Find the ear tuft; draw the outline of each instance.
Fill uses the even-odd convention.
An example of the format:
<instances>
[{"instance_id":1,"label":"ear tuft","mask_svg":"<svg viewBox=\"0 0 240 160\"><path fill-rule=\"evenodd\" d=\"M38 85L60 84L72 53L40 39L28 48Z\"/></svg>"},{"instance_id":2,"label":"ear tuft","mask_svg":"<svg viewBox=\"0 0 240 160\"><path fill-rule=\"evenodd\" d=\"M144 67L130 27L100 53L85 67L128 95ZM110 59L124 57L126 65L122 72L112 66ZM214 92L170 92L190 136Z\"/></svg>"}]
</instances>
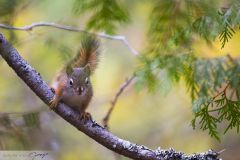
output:
<instances>
[{"instance_id":1,"label":"ear tuft","mask_svg":"<svg viewBox=\"0 0 240 160\"><path fill-rule=\"evenodd\" d=\"M91 73L91 71L90 64L86 64L84 68L84 70L89 76Z\"/></svg>"},{"instance_id":2,"label":"ear tuft","mask_svg":"<svg viewBox=\"0 0 240 160\"><path fill-rule=\"evenodd\" d=\"M73 68L71 66L67 66L66 68L66 72L68 76L73 72Z\"/></svg>"}]
</instances>

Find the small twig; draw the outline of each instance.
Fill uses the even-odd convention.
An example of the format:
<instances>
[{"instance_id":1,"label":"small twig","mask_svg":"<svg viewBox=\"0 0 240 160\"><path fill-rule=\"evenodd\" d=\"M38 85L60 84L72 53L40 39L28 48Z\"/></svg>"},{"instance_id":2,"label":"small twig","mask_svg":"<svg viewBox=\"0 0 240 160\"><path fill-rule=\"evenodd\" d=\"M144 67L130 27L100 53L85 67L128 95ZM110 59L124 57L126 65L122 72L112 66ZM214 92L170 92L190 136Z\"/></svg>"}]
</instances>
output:
<instances>
[{"instance_id":1,"label":"small twig","mask_svg":"<svg viewBox=\"0 0 240 160\"><path fill-rule=\"evenodd\" d=\"M103 33L95 33L87 31L83 29L77 28L72 26L62 25L50 22L38 22L36 23L32 23L31 25L27 25L22 27L15 27L3 24L0 24L0 28L11 30L27 31L31 31L35 28L40 27L50 27L65 30L75 32L81 32L91 34L100 37L112 40L117 40L123 42L128 49L136 56L140 54L132 47L131 46L125 36L118 35L112 36L114 35L110 35Z\"/></svg>"},{"instance_id":2,"label":"small twig","mask_svg":"<svg viewBox=\"0 0 240 160\"><path fill-rule=\"evenodd\" d=\"M103 119L103 124L105 128L108 128L108 122L112 112L119 97L126 88L132 81L135 77L135 74L130 77L131 78L126 79L126 81L122 84L117 92L113 98L110 103L111 105L106 115Z\"/></svg>"},{"instance_id":3,"label":"small twig","mask_svg":"<svg viewBox=\"0 0 240 160\"><path fill-rule=\"evenodd\" d=\"M230 86L230 82L228 82L222 91L218 92L213 98L212 96L212 100L214 100L219 96L222 94L226 95L227 88ZM224 105L223 107L210 110L207 112L214 112L220 110L224 108ZM210 102L208 105L209 107Z\"/></svg>"},{"instance_id":4,"label":"small twig","mask_svg":"<svg viewBox=\"0 0 240 160\"><path fill-rule=\"evenodd\" d=\"M216 109L208 110L208 112L215 112L220 110L224 108L226 106L222 107Z\"/></svg>"},{"instance_id":5,"label":"small twig","mask_svg":"<svg viewBox=\"0 0 240 160\"><path fill-rule=\"evenodd\" d=\"M228 82L222 91L218 92L212 99L214 100L215 99L220 95L224 93L225 95L226 93L226 91L229 86L230 86L230 82Z\"/></svg>"},{"instance_id":6,"label":"small twig","mask_svg":"<svg viewBox=\"0 0 240 160\"><path fill-rule=\"evenodd\" d=\"M218 152L220 154L224 152L225 151L227 150L225 149L223 149Z\"/></svg>"}]
</instances>

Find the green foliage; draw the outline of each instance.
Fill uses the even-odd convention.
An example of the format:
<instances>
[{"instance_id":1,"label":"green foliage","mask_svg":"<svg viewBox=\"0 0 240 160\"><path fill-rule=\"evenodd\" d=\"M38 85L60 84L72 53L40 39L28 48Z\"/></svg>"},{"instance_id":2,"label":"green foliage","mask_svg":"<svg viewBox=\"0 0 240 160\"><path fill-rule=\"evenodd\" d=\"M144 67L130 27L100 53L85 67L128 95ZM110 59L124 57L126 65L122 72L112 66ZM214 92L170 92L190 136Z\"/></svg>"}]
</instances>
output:
<instances>
[{"instance_id":1,"label":"green foliage","mask_svg":"<svg viewBox=\"0 0 240 160\"><path fill-rule=\"evenodd\" d=\"M240 112L240 102L235 100L232 100L227 97L226 90L227 86L220 94L215 97L211 99L208 99L208 101L201 101L201 98L198 99L196 103L198 108L203 107L195 112L195 117L192 121L193 128L194 126L195 128L196 120L197 118L201 120L199 122L201 130L207 130L209 131L209 135L215 138L220 141L220 139L219 135L217 131L217 126L221 124L225 121L227 125L224 131L224 135L229 129L237 128L236 129L239 134L240 118L239 120Z\"/></svg>"},{"instance_id":2,"label":"green foliage","mask_svg":"<svg viewBox=\"0 0 240 160\"><path fill-rule=\"evenodd\" d=\"M150 23L148 33L148 45L143 56L140 59L142 66L136 73L138 80L135 87L140 90L144 86L148 87L149 91L155 91L159 89L165 93L169 91L171 87L178 83L181 79L185 81L193 103L193 107L194 118L192 121L193 128L198 122L202 130L208 130L209 135L220 141L220 137L218 127L225 120L227 124L224 134L230 129L239 128L239 116L238 112L239 106L239 86L240 82L239 75L239 64L231 60L228 56L224 57L209 59L197 57L192 51L192 45L196 37L202 38L210 45L218 36L223 48L226 44L233 36L240 22L239 15L240 10L238 1L230 1L227 7L221 6L221 1L194 0L196 1L188 0L181 1L169 0L152 0L152 11L149 17ZM112 13L110 9L99 9L99 6L108 4L111 9L111 3L106 1L101 2L92 0L93 1L76 1L77 7L75 11L80 13L90 10L94 10L97 15L93 15L87 26L96 30L102 29L111 33L116 26L112 25L112 18L104 14L104 10L113 15L118 13L118 9ZM216 99L220 88L228 82L238 98L233 102L232 97L220 99ZM122 15L123 20L113 19L119 22L126 22L127 18ZM180 54L178 53L190 52L192 54ZM109 22L104 22L104 16Z\"/></svg>"},{"instance_id":3,"label":"green foliage","mask_svg":"<svg viewBox=\"0 0 240 160\"><path fill-rule=\"evenodd\" d=\"M230 39L234 36L233 35L235 32L231 26L230 26L228 22L227 24L226 22L225 27L223 31L220 35L219 38L220 36L220 40L222 43L222 47L223 49L225 45L228 41Z\"/></svg>"},{"instance_id":4,"label":"green foliage","mask_svg":"<svg viewBox=\"0 0 240 160\"><path fill-rule=\"evenodd\" d=\"M187 23L188 21L187 17L184 12L182 12L179 7L177 2L175 5L175 2L171 0L169 1L163 1L159 0L161 1L154 1L154 3L152 11L150 16L150 27L148 33L149 41L148 52L158 54L159 54L163 52L166 50L163 51L163 46L167 46L166 48L170 47L173 44L174 40L173 38L169 39L169 37L173 37L176 33L182 29L183 23Z\"/></svg>"},{"instance_id":5,"label":"green foliage","mask_svg":"<svg viewBox=\"0 0 240 160\"><path fill-rule=\"evenodd\" d=\"M17 0L0 0L0 17L2 17L13 13L17 5L15 4L17 4Z\"/></svg>"},{"instance_id":6,"label":"green foliage","mask_svg":"<svg viewBox=\"0 0 240 160\"><path fill-rule=\"evenodd\" d=\"M27 0L22 0L21 2L23 3L19 3L21 1L16 0L0 0L0 22L6 24L12 25L16 14L16 12L20 12L22 8L21 9L22 4L25 5L25 1ZM8 39L13 43L17 41L17 37L15 33L11 30L8 30L9 34L6 36L10 37Z\"/></svg>"},{"instance_id":7,"label":"green foliage","mask_svg":"<svg viewBox=\"0 0 240 160\"><path fill-rule=\"evenodd\" d=\"M216 118L210 114L209 113L208 109L208 105L207 105L203 107L200 111L196 113L196 116L192 121L192 125L195 129L196 117L199 117L201 118L199 124L200 122L200 130L201 128L204 132L204 130L208 130L210 136L216 138L219 142L220 140L220 139L219 135L217 131L217 124L215 124L219 122L217 118Z\"/></svg>"},{"instance_id":8,"label":"green foliage","mask_svg":"<svg viewBox=\"0 0 240 160\"><path fill-rule=\"evenodd\" d=\"M222 31L219 36L220 40L222 43L222 49L225 45L227 41L228 42L233 36L233 35L235 32L233 28L237 26L239 26L240 18L239 12L240 6L240 4L235 4L228 9L222 10L224 11L219 12L219 14L221 17L220 22L221 20L222 26Z\"/></svg>"},{"instance_id":9,"label":"green foliage","mask_svg":"<svg viewBox=\"0 0 240 160\"><path fill-rule=\"evenodd\" d=\"M185 80L188 90L192 98L193 104L192 108L195 118L191 121L194 128L198 122L202 130L208 130L209 135L220 141L220 137L218 131L218 126L224 122L228 125L225 128L224 134L230 129L237 128L237 132L239 129L239 120L240 114L239 97L240 79L239 75L240 71L240 63L237 61L233 61L231 57L228 56L210 59L197 57L192 54L179 54L177 55L169 55L155 56L153 61L144 59L143 60L148 66L144 65L143 69L139 71L137 75L139 79L137 85L142 82L142 85L147 84L150 91L163 88L160 86L172 86L177 83L182 79ZM228 88L231 88L232 95L228 98L226 94ZM168 84L164 83L163 79L167 79ZM223 99L218 99L220 94ZM224 86L227 88L221 91ZM153 81L155 85L152 85Z\"/></svg>"},{"instance_id":10,"label":"green foliage","mask_svg":"<svg viewBox=\"0 0 240 160\"><path fill-rule=\"evenodd\" d=\"M181 50L190 49L193 41L193 38L197 35L206 40L209 45L213 41L218 37L222 44L222 49L228 41L232 38L235 32L235 28L239 28L240 16L239 12L240 8L239 7L240 5L238 1L234 1L230 3L229 7L224 8L219 7L221 1L202 1L198 0L194 1L189 0L181 1L177 1L171 0L167 1L161 0L156 0L153 4L152 12L150 16L150 25L148 35L149 38L148 53L159 54L167 54L171 51L176 50L179 52Z\"/></svg>"},{"instance_id":11,"label":"green foliage","mask_svg":"<svg viewBox=\"0 0 240 160\"><path fill-rule=\"evenodd\" d=\"M209 44L219 37L223 48L226 44L233 36L240 23L240 6L238 1L231 1L225 8L220 1L193 1L189 0L181 1L171 1L158 0L153 3L152 8L152 12L150 16L150 23L148 35L149 43L145 52L145 57L142 61L143 67L138 71L139 83L143 85L146 83L150 90L163 89L163 86L172 86L180 81L182 78L185 82L193 102L193 107L194 118L192 124L194 128L199 123L201 130L208 130L209 135L220 141L219 128L219 124L226 124L224 134L230 129L236 128L238 133L240 116L239 113L239 105L240 79L239 75L240 71L240 67L239 62L234 60L230 56L208 59L195 56L192 50L193 39L197 37L203 38ZM219 93L226 84L232 92L231 97L223 94L221 99L219 99ZM183 52L189 52L192 54L179 54ZM155 85L150 85L152 83Z\"/></svg>"},{"instance_id":12,"label":"green foliage","mask_svg":"<svg viewBox=\"0 0 240 160\"><path fill-rule=\"evenodd\" d=\"M117 26L117 25L128 22L129 20L129 15L127 10L115 0L100 0L102 1L96 0L76 0L73 9L75 13L80 14L90 11L93 12L91 17L90 18L87 23L87 29L92 29L96 31L103 31L107 33L111 34L115 33Z\"/></svg>"},{"instance_id":13,"label":"green foliage","mask_svg":"<svg viewBox=\"0 0 240 160\"><path fill-rule=\"evenodd\" d=\"M228 6L230 7L226 7L216 8L216 5L214 8L210 8L202 15L194 21L192 27L193 27L193 31L198 34L203 38L209 43L211 43L211 41L215 40L216 37L218 37L222 44L222 48L224 48L225 44L232 38L235 32L234 28L239 28L240 16L239 12L240 8L240 4L238 1L234 1Z\"/></svg>"},{"instance_id":14,"label":"green foliage","mask_svg":"<svg viewBox=\"0 0 240 160\"><path fill-rule=\"evenodd\" d=\"M166 55L152 58L153 60L154 61L149 60L146 58L142 58L144 65L143 69L138 71L137 74L138 78L142 80L137 81L139 82L138 83L142 81L143 82L148 82L148 86L151 92L152 91L157 87L166 85L162 83L165 83L163 82L169 83L173 83L174 84L178 82L179 82L181 76L187 72L189 71L190 67L191 64L186 61L194 61L194 56L190 54L180 54L175 56L173 55ZM168 79L168 82L167 82L163 80ZM162 84L158 84L159 81ZM171 84L169 85L172 86Z\"/></svg>"},{"instance_id":15,"label":"green foliage","mask_svg":"<svg viewBox=\"0 0 240 160\"><path fill-rule=\"evenodd\" d=\"M209 26L211 22L208 17L204 17L204 14L209 15L213 15L214 11L216 11L216 1L211 1L211 6L209 5L209 1L202 1L198 0L194 1L189 0L181 1L177 1L171 0L167 1L163 0L155 0L153 4L151 15L149 16L150 24L148 33L149 41L148 49L148 53L159 54L167 54L171 51L175 50L179 51L189 47L192 43L193 33L197 33L201 35L205 36L206 40L215 30L209 30ZM210 27L214 29L214 26Z\"/></svg>"}]
</instances>

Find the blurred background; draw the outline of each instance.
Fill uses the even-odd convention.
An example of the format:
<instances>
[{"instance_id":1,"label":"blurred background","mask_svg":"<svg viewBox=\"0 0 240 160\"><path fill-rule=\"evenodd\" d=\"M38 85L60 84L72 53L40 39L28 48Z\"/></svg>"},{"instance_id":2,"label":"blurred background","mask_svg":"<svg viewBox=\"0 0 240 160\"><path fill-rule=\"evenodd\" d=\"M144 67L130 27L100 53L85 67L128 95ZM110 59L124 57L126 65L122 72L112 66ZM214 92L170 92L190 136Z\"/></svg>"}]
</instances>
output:
<instances>
[{"instance_id":1,"label":"blurred background","mask_svg":"<svg viewBox=\"0 0 240 160\"><path fill-rule=\"evenodd\" d=\"M239 135L234 132L230 132L223 136L221 142L209 137L208 133L197 129L193 130L191 123L192 116L191 100L189 95L183 82L181 82L169 91L170 86L162 86L160 90L151 93L146 89L136 90L133 84L129 85L119 99L109 121L109 126L112 133L122 138L138 144L142 144L147 146L152 149L159 147L166 149L171 148L188 153L201 152L205 151L211 148L218 151L226 149L220 156L225 159L239 159L240 155L239 151L240 147ZM5 61L0 58L0 150L48 150L53 151L54 155L60 160L77 160L81 159L86 160L111 160L115 158L113 153L74 128L54 113L50 111L46 105L21 81L6 63ZM66 31L47 27L40 27L29 31L16 31L0 29L0 30L27 61L32 66L38 71L46 82L50 83L57 71L66 63L67 59L75 54L79 46L82 33ZM94 119L100 124L110 106L110 102L123 82L138 68L139 63L135 55L120 41L112 40L101 38L101 59L98 68L92 78L92 82L94 90L94 96L88 109ZM56 0L47 1L45 0L34 0L8 1L0 0L0 23L15 26L22 26L29 25L35 22L53 22L61 24L74 26L84 29L89 16L88 14L76 15L73 11L74 1ZM127 25L122 25L117 29L117 34L125 36L132 47L138 51L142 51L146 45L146 33L151 4L144 1L140 3L134 0L125 2L130 10L131 19L131 23ZM229 53L234 56L239 56L240 50L238 44L240 40L240 34L236 33L229 43L222 49L219 41L217 40L210 46L201 40L196 40L194 44L194 49L204 57L211 57L222 56ZM120 159L127 159L124 156Z\"/></svg>"}]
</instances>

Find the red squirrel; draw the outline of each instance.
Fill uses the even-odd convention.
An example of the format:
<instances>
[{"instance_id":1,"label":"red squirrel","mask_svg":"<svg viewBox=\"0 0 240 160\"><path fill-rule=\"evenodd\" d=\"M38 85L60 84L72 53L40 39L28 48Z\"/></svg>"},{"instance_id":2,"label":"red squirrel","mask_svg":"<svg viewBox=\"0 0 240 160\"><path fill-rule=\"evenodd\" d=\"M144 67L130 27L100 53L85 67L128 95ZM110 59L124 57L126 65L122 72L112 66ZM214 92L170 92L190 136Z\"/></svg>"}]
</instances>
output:
<instances>
[{"instance_id":1,"label":"red squirrel","mask_svg":"<svg viewBox=\"0 0 240 160\"><path fill-rule=\"evenodd\" d=\"M98 39L94 36L85 36L81 42L81 46L76 56L66 64L66 66L57 74L53 80L52 84L49 86L54 90L55 94L49 105L52 110L58 105L59 101L63 101L67 105L80 112L80 118L91 118L90 114L85 111L93 95L93 91L90 79L90 77L93 73L97 67L99 59L99 46L100 44Z\"/></svg>"}]
</instances>

